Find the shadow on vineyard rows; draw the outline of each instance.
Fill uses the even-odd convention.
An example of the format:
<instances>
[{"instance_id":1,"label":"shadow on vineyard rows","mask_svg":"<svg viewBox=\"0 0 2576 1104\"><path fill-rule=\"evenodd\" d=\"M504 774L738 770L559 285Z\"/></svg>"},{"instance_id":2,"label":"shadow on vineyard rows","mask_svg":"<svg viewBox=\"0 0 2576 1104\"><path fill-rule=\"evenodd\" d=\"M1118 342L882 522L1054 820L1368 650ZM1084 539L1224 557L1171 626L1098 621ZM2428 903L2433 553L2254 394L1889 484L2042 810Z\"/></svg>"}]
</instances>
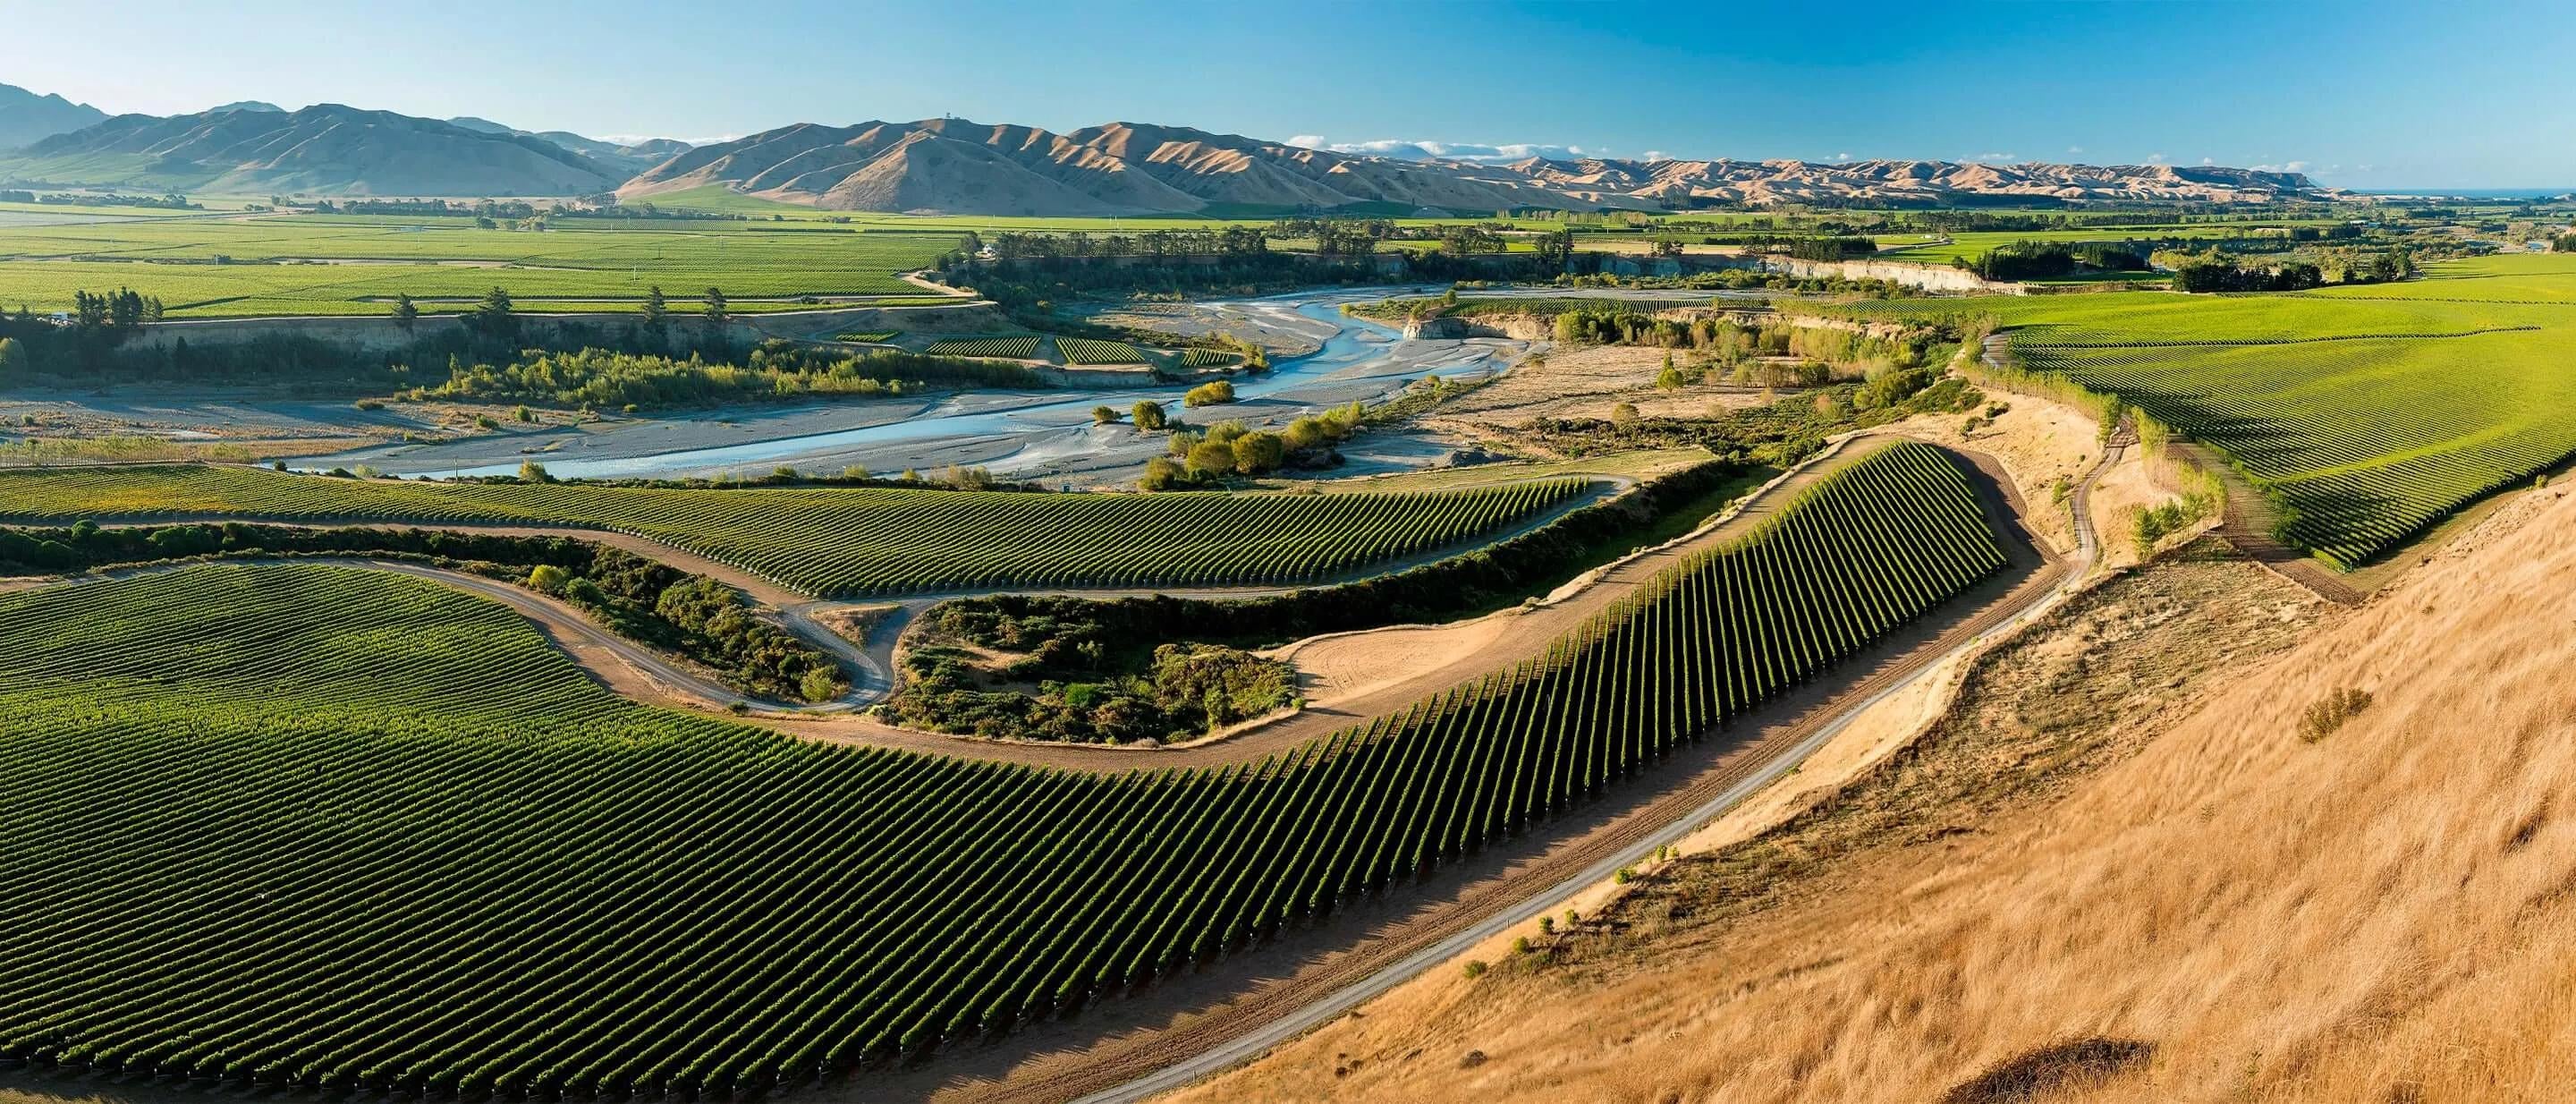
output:
<instances>
[{"instance_id":1,"label":"shadow on vineyard rows","mask_svg":"<svg viewBox=\"0 0 2576 1104\"><path fill-rule=\"evenodd\" d=\"M949 1046L930 1060L799 1093L838 1104L939 1100L944 1104L996 1104L1066 1100L1112 1088L1191 1057L1279 1018L1558 882L1693 811L1832 720L1847 703L1867 698L2005 621L2067 578L2066 564L2042 554L2021 521L2027 509L1998 460L1981 453L1958 453L1973 461L1968 480L2006 555L2007 566L1709 737L1677 743L1658 761L1572 808L1415 877L1339 906L1322 919L1283 929L1258 945L1162 979L1122 999L1096 1003L1070 1018L1021 1025L1015 1035Z\"/></svg>"},{"instance_id":2,"label":"shadow on vineyard rows","mask_svg":"<svg viewBox=\"0 0 2576 1104\"><path fill-rule=\"evenodd\" d=\"M808 1054L783 1062L761 1059L767 1076L736 1076L726 1070L760 1057L758 1050L690 1048L665 1062L691 1062L679 1075L694 1078L697 1067L720 1062L704 1090L679 1088L670 1069L595 1077L537 1051L541 1037L509 1047L522 1025L503 1019L456 1025L480 1048L461 1063L444 1051L428 1058L448 1070L426 1080L432 1095L483 1095L480 1086L521 1087L541 1099L590 1096L588 1085L612 1082L647 1096L673 1091L717 1097L771 1083L812 1086L811 1071L862 1069L857 1078L827 1077L815 1093L828 1099L921 1099L937 1093L959 1099L1067 1099L1170 1064L1295 1009L1558 882L1691 812L1837 715L1841 703L1865 699L2004 620L2055 585L2064 567L2045 562L2017 521L2020 511L1987 459L1965 481L1935 450L1916 444L1873 454L1850 467L1839 496L1813 495L1809 506L1782 512L1776 539L1746 542L1743 550L1646 588L1635 615L1606 622L1560 655L1446 696L1432 707L1341 743L1304 748L1302 773L1263 774L1264 789L1243 788L1250 774L1234 778L1240 800L1221 800L1225 775L1134 784L1078 782L1052 772L965 770L910 759L870 758L742 739L719 731L669 744L675 786L712 755L758 754L779 768L827 763L837 770L935 770L985 786L1021 791L1069 814L1083 807L1174 801L1176 811L1278 830L1284 842L1314 833L1314 824L1343 823L1331 833L1360 848L1360 866L1327 861L1343 847L1261 847L1237 864L1183 862L1179 878L1132 887L1143 894L1177 898L1164 920L1152 932L1124 923L1041 924L1027 936L1049 945L1066 938L1148 941L1132 960L1122 946L1107 960L1095 989L1046 982L991 1005L970 989L924 990L920 1004L858 1002L812 969L789 969L789 958L736 955L745 985L788 988L883 1026L780 1038L780 1049L830 1047L820 1062ZM365 1051L325 1070L322 1085L391 1081L410 1091L418 1060L392 1067L372 1052L409 1054L413 1041L379 1040L376 1028L323 1014L337 997L317 989L259 991L301 981L292 971L227 971L206 990L131 988L133 977L103 976L78 964L99 953L129 957L160 942L124 950L26 944L22 971L40 971L96 996L35 990L9 1045L75 1064L99 1053L121 1052L136 1069L276 1069L268 1055L290 1049L329 1054L341 1037L356 1037ZM941 903L967 891L915 863L882 864L882 876L920 887L922 912L878 913L892 898L825 926L796 954L847 958L910 993L921 962L900 949L921 944L932 960L969 964L947 948L974 940L980 957L1007 947L982 930L1025 929L1057 906L1034 901L994 911ZM484 654L486 638L453 628L449 601L426 589L325 588L335 576L241 567L236 573L177 577L151 586L191 586L280 615L303 609L321 625L349 624L327 604L336 594L377 603L393 595L417 606L411 630L390 621L349 638L313 638L348 656L370 654L382 638L420 639L423 628L446 641L445 700L467 705L488 697L467 658ZM131 848L100 847L91 826L113 806L64 804L85 786L48 789L53 798L24 810L30 840L46 839L74 865L44 876L46 914L73 923L86 913L61 902L140 889L70 875L92 861L147 864L184 877L192 848L223 847L264 869L275 861L226 842L222 833ZM597 912L608 927L563 927L533 934L607 966L635 957L635 969L601 973L603 1000L651 1005L656 1018L695 986L695 951L676 959L606 935L630 927L673 950L690 935L649 909ZM223 778L255 779L253 759L173 763L175 795L127 785L99 796L203 806L208 816L256 818L263 831L355 848L346 861L371 865L382 846L410 847L378 830L344 839L337 814L319 820L282 806L244 804L221 792ZM996 891L1046 864L1005 844L1041 829L1061 847L1102 847L1111 830L1082 818L1058 823L1033 806L1023 818L1002 817L974 838L932 851ZM219 890L209 905L238 912L244 938L261 938L259 954L288 965L321 953L269 930L271 923L294 923L325 943L337 940L322 915L358 907L375 891L364 878L334 892L254 905L235 891ZM573 814L512 784L477 796L484 808L412 807L421 830L444 833L491 816L499 825ZM204 971L226 960L214 939L232 932L153 921L175 959L143 966L145 974ZM386 799L364 775L330 773L317 765L309 785L298 766L284 795L312 787L319 809L371 810ZM57 778L93 778L82 762L104 765L124 753L76 720L45 710L61 733ZM596 1055L624 1063L645 1021L617 1019L547 1044L586 1064ZM100 630L63 620L61 644L12 662L51 668L64 648L109 647L131 634L184 628L119 617ZM441 770L459 755L505 754L506 743L483 750L343 741L347 756L390 757ZM557 978L521 974L467 986L459 999L509 1005L556 987ZM387 1012L411 1016L415 999L395 974L349 978L358 999L389 1002ZM484 872L539 898L576 892L577 886L547 882L542 865L517 874L496 866ZM1261 834L1225 842L1223 833L1157 832L1176 856L1215 845L1228 855ZM654 834L628 842L660 841L621 860L659 870L664 850L703 848L703 841ZM689 925L709 924L737 907L735 894L715 894L688 902ZM183 1082L94 1077L75 1080L83 1091L161 1090ZM512 926L457 946L452 954L484 959L522 935ZM746 852L710 870L670 869L693 878L751 879L755 856ZM277 674L341 693L332 663L306 668L290 661ZM228 750L219 731L205 742L206 751L272 758L280 749L237 740ZM1726 665L1677 661L1682 645L1748 657ZM167 1035L144 1026L173 1013L173 1025L207 1023L222 1033ZM404 950L404 969L450 971L451 953L422 956ZM684 1034L711 1038L735 1027L691 1012ZM865 835L826 831L816 841L834 853L868 844ZM571 745L545 753L569 768L596 760L596 753ZM834 863L777 868L776 876L836 878ZM1112 919L1144 898L1115 895L1090 899ZM569 1007L548 1000L526 1030L557 1024ZM513 644L532 665L560 667L528 637ZM1712 736L1695 732L1721 703L1735 720ZM564 709L604 709L557 679ZM434 1001L418 1011L441 1022L466 1014L460 1005ZM72 600L113 602L119 592L111 584L70 594ZM384 868L395 881L426 876L429 867L399 862ZM1077 967L1047 959L994 976L995 985L1020 972ZM1311 795L1328 820L1283 815ZM320 866L295 878L327 878L340 856L317 851ZM430 898L398 893L387 899L406 909L430 906ZM1247 913L1279 923L1228 927L1222 920ZM1254 888L1238 901L1208 896L1248 881ZM913 821L891 809L881 814L907 836ZM498 625L505 612L477 606L476 621ZM1796 641L1808 660L1782 659L1782 641ZM1286 860L1279 879L1253 879L1254 872ZM720 939L707 947L731 955L749 945ZM827 816L859 815L860 810L825 801ZM914 800L906 787L883 792L897 806ZM1947 481L1947 497L1922 497L1921 489ZM986 866L977 851L1020 859ZM1761 616L1730 620L1723 610L1758 610ZM781 820L762 833L805 831ZM782 916L775 922L811 928L816 921ZM1561 736L1535 736L1547 716ZM1493 770L1503 786L1470 785ZM245 720L257 721L260 698L250 698ZM623 801L611 790L578 801ZM423 885L419 890L443 899L454 892ZM312 736L338 740L328 722ZM521 701L507 716L536 715ZM146 896L135 903L146 914L158 907ZM793 789L826 777L809 771ZM1072 979L1094 976L1086 959ZM657 1018L653 1038L673 1029ZM68 684L47 692L88 693ZM225 1024L253 1024L245 1035ZM1326 907L1296 907L1301 897ZM727 999L749 1002L752 989ZM851 773L854 783L881 776ZM367 957L397 953L378 946ZM1346 788L1344 778L1372 784Z\"/></svg>"}]
</instances>

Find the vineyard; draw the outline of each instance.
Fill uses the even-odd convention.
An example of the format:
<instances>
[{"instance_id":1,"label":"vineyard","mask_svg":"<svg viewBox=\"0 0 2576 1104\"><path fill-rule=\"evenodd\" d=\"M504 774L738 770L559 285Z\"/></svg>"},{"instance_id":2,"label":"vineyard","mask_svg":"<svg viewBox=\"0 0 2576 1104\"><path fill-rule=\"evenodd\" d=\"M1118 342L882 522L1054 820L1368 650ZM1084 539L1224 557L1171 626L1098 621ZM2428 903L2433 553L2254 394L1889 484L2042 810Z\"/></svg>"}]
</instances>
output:
<instances>
[{"instance_id":1,"label":"vineyard","mask_svg":"<svg viewBox=\"0 0 2576 1104\"><path fill-rule=\"evenodd\" d=\"M1124 342L1058 337L1055 343L1064 360L1069 364L1082 366L1140 364L1145 362L1145 356L1134 347Z\"/></svg>"},{"instance_id":2,"label":"vineyard","mask_svg":"<svg viewBox=\"0 0 2576 1104\"><path fill-rule=\"evenodd\" d=\"M944 340L932 343L924 350L928 355L1032 360L1038 356L1041 336L1025 336Z\"/></svg>"},{"instance_id":3,"label":"vineyard","mask_svg":"<svg viewBox=\"0 0 2576 1104\"><path fill-rule=\"evenodd\" d=\"M1191 368L1225 367L1240 364L1244 358L1239 354L1208 349L1193 348L1185 351L1182 355L1182 365Z\"/></svg>"},{"instance_id":4,"label":"vineyard","mask_svg":"<svg viewBox=\"0 0 2576 1104\"><path fill-rule=\"evenodd\" d=\"M926 265L961 242L947 234L754 233L743 223L562 220L542 234L478 228L469 216L293 216L240 219L136 219L34 227L0 227L0 301L44 311L66 308L74 288L104 291L125 285L165 300L173 317L391 313L395 296L409 293L428 311L441 299L471 302L496 285L507 288L525 311L585 308L635 311L648 285L664 286L676 311L694 309L695 296L714 285L751 310L757 299L846 294L903 295L922 291L894 274Z\"/></svg>"},{"instance_id":5,"label":"vineyard","mask_svg":"<svg viewBox=\"0 0 2576 1104\"><path fill-rule=\"evenodd\" d=\"M837 333L833 340L850 343L883 343L891 341L899 335L900 331L883 330L879 331L851 332Z\"/></svg>"},{"instance_id":6,"label":"vineyard","mask_svg":"<svg viewBox=\"0 0 2576 1104\"><path fill-rule=\"evenodd\" d=\"M1389 716L1259 762L1222 768L1084 774L813 743L623 702L590 682L513 614L419 581L328 567L230 566L0 596L0 879L0 1058L338 1089L503 1097L698 1095L798 1084L1101 1001L1408 879L1581 802L1968 586L2005 562L1960 470L1941 452L1908 443L1851 463L1735 542L1681 563L1543 654Z\"/></svg>"},{"instance_id":7,"label":"vineyard","mask_svg":"<svg viewBox=\"0 0 2576 1104\"><path fill-rule=\"evenodd\" d=\"M1860 313L1989 313L2010 327L2011 347L2021 366L2120 397L2159 421L2224 452L2276 504L2282 539L2347 569L2377 557L2484 494L2521 483L2576 453L2576 395L2564 383L2576 350L2576 257L2510 256L2439 264L2423 280L2335 288L2297 295L2209 296L2138 294L2027 297L1868 305Z\"/></svg>"},{"instance_id":8,"label":"vineyard","mask_svg":"<svg viewBox=\"0 0 2576 1104\"><path fill-rule=\"evenodd\" d=\"M142 520L217 517L290 521L565 525L618 531L669 543L818 596L848 596L1020 586L1210 586L1308 583L1443 548L1524 521L1586 493L1587 480L1557 479L1433 493L1296 495L983 493L879 488L652 489L559 484L466 484L357 480L226 467L164 466L24 469L0 472L0 521L64 525L83 518Z\"/></svg>"}]
</instances>

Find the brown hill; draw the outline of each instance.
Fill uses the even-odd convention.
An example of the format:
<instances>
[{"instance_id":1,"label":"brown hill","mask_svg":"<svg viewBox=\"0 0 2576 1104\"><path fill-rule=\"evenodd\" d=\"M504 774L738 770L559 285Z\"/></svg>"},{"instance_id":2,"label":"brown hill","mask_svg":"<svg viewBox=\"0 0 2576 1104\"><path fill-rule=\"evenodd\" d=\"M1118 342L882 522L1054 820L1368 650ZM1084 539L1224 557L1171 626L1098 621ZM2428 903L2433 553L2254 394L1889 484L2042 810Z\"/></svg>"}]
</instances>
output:
<instances>
[{"instance_id":1,"label":"brown hill","mask_svg":"<svg viewBox=\"0 0 2576 1104\"><path fill-rule=\"evenodd\" d=\"M1186 128L1122 122L1057 134L1030 127L938 119L907 123L867 122L844 128L800 124L700 148L638 175L619 190L628 199L716 184L764 198L832 209L1022 215L1184 214L1214 207L1295 209L1379 205L1475 212L1521 207L1654 209L1717 202L1763 205L1807 200L1929 205L1977 195L2068 201L2261 201L2322 191L2298 174L2159 166L1999 165L1879 161L1848 163L1527 159L1507 164L1356 156Z\"/></svg>"},{"instance_id":2,"label":"brown hill","mask_svg":"<svg viewBox=\"0 0 2576 1104\"><path fill-rule=\"evenodd\" d=\"M2315 603L2244 563L2171 562L2116 584L2083 615L1987 671L2019 676L1853 785L1817 793L1808 813L1769 835L1657 869L1577 936L1553 941L1555 964L1529 968L1503 956L1477 981L1450 965L1182 1100L1634 1101L1777 1101L2535 1101L2563 1099L2576 1067L2576 893L2576 684L2565 673L2576 658L2576 494L2533 490L2403 584L2277 653L2275 626L2315 616ZM2370 701L2326 732L2308 711L2353 689ZM2254 574L2197 590L2174 581L2226 572Z\"/></svg>"},{"instance_id":3,"label":"brown hill","mask_svg":"<svg viewBox=\"0 0 2576 1104\"><path fill-rule=\"evenodd\" d=\"M506 133L485 133L445 122L323 103L297 111L223 110L164 118L140 115L118 116L84 129L52 136L0 160L0 176L60 183L137 186L241 194L280 192L343 196L542 196L601 193L616 187L622 173L538 138Z\"/></svg>"}]
</instances>

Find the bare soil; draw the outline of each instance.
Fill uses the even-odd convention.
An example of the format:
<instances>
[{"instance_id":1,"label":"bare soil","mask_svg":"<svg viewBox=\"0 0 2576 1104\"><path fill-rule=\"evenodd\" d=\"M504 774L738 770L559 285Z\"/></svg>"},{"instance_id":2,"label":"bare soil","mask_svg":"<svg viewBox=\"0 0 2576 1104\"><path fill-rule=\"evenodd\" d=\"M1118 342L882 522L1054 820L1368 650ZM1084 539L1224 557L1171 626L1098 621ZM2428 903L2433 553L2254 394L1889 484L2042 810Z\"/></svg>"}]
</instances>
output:
<instances>
[{"instance_id":1,"label":"bare soil","mask_svg":"<svg viewBox=\"0 0 2576 1104\"><path fill-rule=\"evenodd\" d=\"M2325 604L2213 543L2095 588L1967 671L1958 706L1923 730L1922 703L1893 702L1875 729L1858 726L1808 763L1806 774L1845 773L1846 779L1776 787L1770 804L1718 822L1684 845L1682 858L1646 866L1626 888L1605 888L1575 926L1515 933L1537 949L1515 955L1506 937L1470 953L1494 967L1478 981L1455 968L1437 970L1256 1064L1176 1096L1176 1101L1734 1099L1706 1077L1676 1076L1695 1031L1748 991L1830 965L1839 955L1829 947L1774 954L1780 943L1801 939L1818 914L1891 907L1913 882L1936 878L1995 821L2055 803L2082 779L2134 755L2210 687L2283 650L2332 614ZM1785 1078L1761 1098L1802 1098Z\"/></svg>"}]
</instances>

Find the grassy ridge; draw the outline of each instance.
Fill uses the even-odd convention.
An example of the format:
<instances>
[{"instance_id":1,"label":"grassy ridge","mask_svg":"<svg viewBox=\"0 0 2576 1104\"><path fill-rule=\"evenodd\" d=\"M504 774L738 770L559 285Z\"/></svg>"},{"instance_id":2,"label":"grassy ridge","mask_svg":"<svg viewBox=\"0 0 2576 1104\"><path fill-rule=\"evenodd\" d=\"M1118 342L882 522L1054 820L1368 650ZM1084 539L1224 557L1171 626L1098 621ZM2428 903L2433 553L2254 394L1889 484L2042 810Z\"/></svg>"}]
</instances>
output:
<instances>
[{"instance_id":1,"label":"grassy ridge","mask_svg":"<svg viewBox=\"0 0 2576 1104\"><path fill-rule=\"evenodd\" d=\"M1824 480L1741 541L1673 569L1548 652L1394 716L1241 767L1089 775L815 744L614 699L508 612L416 580L316 567L219 568L0 597L0 888L0 1057L317 1087L517 1097L716 1094L805 1081L1102 1000L1434 867L1580 802L1970 584L2003 561L1960 471L1936 451L1901 445Z\"/></svg>"},{"instance_id":2,"label":"grassy ridge","mask_svg":"<svg viewBox=\"0 0 2576 1104\"><path fill-rule=\"evenodd\" d=\"M981 493L899 489L651 489L562 484L453 484L353 480L226 467L170 466L0 471L0 517L24 524L66 524L82 518L233 517L275 520L568 525L633 533L682 547L818 595L853 595L1013 586L1251 585L1312 582L1439 548L1512 524L1580 493L1589 481L1560 479L1424 494L1230 495L1207 493L1156 495Z\"/></svg>"}]
</instances>

